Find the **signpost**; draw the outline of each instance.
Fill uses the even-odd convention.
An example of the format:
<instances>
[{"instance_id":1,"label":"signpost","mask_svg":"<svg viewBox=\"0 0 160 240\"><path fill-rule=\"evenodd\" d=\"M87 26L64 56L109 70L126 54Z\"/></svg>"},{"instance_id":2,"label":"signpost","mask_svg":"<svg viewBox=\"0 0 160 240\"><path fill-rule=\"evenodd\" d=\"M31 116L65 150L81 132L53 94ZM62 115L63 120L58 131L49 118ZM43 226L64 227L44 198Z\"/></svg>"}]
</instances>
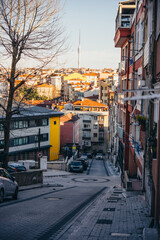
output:
<instances>
[{"instance_id":1,"label":"signpost","mask_svg":"<svg viewBox=\"0 0 160 240\"><path fill-rule=\"evenodd\" d=\"M39 159L43 157L43 152L41 151L39 152L37 152L37 156Z\"/></svg>"}]
</instances>

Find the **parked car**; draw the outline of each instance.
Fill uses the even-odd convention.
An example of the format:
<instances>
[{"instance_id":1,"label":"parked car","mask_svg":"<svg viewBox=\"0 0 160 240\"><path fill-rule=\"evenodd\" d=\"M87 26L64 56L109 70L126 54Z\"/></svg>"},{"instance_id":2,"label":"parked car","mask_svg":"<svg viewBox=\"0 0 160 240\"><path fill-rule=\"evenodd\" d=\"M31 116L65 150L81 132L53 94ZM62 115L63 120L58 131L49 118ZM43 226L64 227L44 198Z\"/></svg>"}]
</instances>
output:
<instances>
[{"instance_id":1,"label":"parked car","mask_svg":"<svg viewBox=\"0 0 160 240\"><path fill-rule=\"evenodd\" d=\"M83 166L82 162L80 161L71 161L71 163L69 165L69 171L72 172L81 172L82 173L84 169Z\"/></svg>"},{"instance_id":2,"label":"parked car","mask_svg":"<svg viewBox=\"0 0 160 240\"><path fill-rule=\"evenodd\" d=\"M92 154L91 153L87 153L87 157L90 159L92 159Z\"/></svg>"},{"instance_id":3,"label":"parked car","mask_svg":"<svg viewBox=\"0 0 160 240\"><path fill-rule=\"evenodd\" d=\"M102 153L97 153L96 158L96 160L103 160L103 156Z\"/></svg>"},{"instance_id":4,"label":"parked car","mask_svg":"<svg viewBox=\"0 0 160 240\"><path fill-rule=\"evenodd\" d=\"M82 155L78 160L82 162L84 169L85 171L87 169L88 165L88 157L86 155Z\"/></svg>"},{"instance_id":5,"label":"parked car","mask_svg":"<svg viewBox=\"0 0 160 240\"><path fill-rule=\"evenodd\" d=\"M8 169L7 167L8 172L15 172L26 171L25 165L24 167L22 164L14 163L8 163Z\"/></svg>"},{"instance_id":6,"label":"parked car","mask_svg":"<svg viewBox=\"0 0 160 240\"><path fill-rule=\"evenodd\" d=\"M86 170L87 170L88 165L88 161L80 158L81 159L78 159L79 162L80 160L83 166L83 169Z\"/></svg>"},{"instance_id":7,"label":"parked car","mask_svg":"<svg viewBox=\"0 0 160 240\"><path fill-rule=\"evenodd\" d=\"M87 155L83 155L78 159L82 159L87 161L88 158Z\"/></svg>"},{"instance_id":8,"label":"parked car","mask_svg":"<svg viewBox=\"0 0 160 240\"><path fill-rule=\"evenodd\" d=\"M14 197L13 198L13 199L17 199L18 195L18 185L16 181L15 182L15 178L10 175L5 169L1 168L0 169L0 203L2 203L5 197L10 196Z\"/></svg>"}]
</instances>

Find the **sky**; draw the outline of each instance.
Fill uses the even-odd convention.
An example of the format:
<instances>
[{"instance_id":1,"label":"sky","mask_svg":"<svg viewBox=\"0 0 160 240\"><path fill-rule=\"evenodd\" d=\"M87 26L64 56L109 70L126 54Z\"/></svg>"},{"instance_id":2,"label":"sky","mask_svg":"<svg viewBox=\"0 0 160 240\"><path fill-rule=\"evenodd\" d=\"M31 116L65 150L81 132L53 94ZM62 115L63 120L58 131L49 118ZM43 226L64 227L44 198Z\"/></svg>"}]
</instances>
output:
<instances>
[{"instance_id":1,"label":"sky","mask_svg":"<svg viewBox=\"0 0 160 240\"><path fill-rule=\"evenodd\" d=\"M75 68L78 67L78 53L79 33L80 31L80 44L81 48L80 61L80 67L91 68L96 68L100 69L107 68L118 68L118 63L120 60L120 49L114 47L115 25L115 20L118 8L119 0L66 0L64 6L62 19L67 36L67 41L68 49L66 53L57 58L56 63L61 67L71 67Z\"/></svg>"}]
</instances>

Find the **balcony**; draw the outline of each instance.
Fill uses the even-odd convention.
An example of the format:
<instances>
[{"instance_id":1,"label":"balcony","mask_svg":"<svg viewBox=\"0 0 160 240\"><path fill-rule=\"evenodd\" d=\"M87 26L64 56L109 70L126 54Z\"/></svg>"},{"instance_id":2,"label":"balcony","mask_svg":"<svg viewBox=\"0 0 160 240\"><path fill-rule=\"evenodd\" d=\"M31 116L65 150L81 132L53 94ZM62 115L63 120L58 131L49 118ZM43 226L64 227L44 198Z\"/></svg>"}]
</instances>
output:
<instances>
[{"instance_id":1,"label":"balcony","mask_svg":"<svg viewBox=\"0 0 160 240\"><path fill-rule=\"evenodd\" d=\"M99 142L104 142L104 137L99 137Z\"/></svg>"},{"instance_id":2,"label":"balcony","mask_svg":"<svg viewBox=\"0 0 160 240\"><path fill-rule=\"evenodd\" d=\"M102 128L99 128L99 132L104 132L104 127L100 127Z\"/></svg>"},{"instance_id":3,"label":"balcony","mask_svg":"<svg viewBox=\"0 0 160 240\"><path fill-rule=\"evenodd\" d=\"M91 128L83 128L82 131L91 131Z\"/></svg>"},{"instance_id":4,"label":"balcony","mask_svg":"<svg viewBox=\"0 0 160 240\"><path fill-rule=\"evenodd\" d=\"M89 120L85 119L84 118L83 122L86 123L84 122L91 123L91 120L87 119Z\"/></svg>"},{"instance_id":5,"label":"balcony","mask_svg":"<svg viewBox=\"0 0 160 240\"><path fill-rule=\"evenodd\" d=\"M82 139L85 140L91 140L91 137L85 136L83 136Z\"/></svg>"},{"instance_id":6,"label":"balcony","mask_svg":"<svg viewBox=\"0 0 160 240\"><path fill-rule=\"evenodd\" d=\"M131 28L132 20L132 14L119 14L116 19L116 31L120 28L129 28L129 29Z\"/></svg>"},{"instance_id":7,"label":"balcony","mask_svg":"<svg viewBox=\"0 0 160 240\"><path fill-rule=\"evenodd\" d=\"M130 32L132 25L132 21L133 15L135 11L136 5L134 0L129 0L131 1L127 1L121 2L120 1L119 6L115 23L116 27L115 32L115 36L114 40L115 44L115 47L122 47L127 39L129 39L131 32Z\"/></svg>"}]
</instances>

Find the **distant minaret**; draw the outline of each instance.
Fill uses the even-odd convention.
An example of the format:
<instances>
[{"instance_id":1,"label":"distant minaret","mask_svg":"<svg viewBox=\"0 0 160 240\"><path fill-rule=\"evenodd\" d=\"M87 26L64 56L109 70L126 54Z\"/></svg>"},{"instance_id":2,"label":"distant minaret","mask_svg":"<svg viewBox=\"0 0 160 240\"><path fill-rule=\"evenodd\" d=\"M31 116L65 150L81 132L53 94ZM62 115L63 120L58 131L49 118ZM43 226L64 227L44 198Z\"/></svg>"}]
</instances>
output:
<instances>
[{"instance_id":1,"label":"distant minaret","mask_svg":"<svg viewBox=\"0 0 160 240\"><path fill-rule=\"evenodd\" d=\"M80 44L80 31L79 34L79 38L78 51L78 70L80 67L80 49L81 51Z\"/></svg>"}]
</instances>

